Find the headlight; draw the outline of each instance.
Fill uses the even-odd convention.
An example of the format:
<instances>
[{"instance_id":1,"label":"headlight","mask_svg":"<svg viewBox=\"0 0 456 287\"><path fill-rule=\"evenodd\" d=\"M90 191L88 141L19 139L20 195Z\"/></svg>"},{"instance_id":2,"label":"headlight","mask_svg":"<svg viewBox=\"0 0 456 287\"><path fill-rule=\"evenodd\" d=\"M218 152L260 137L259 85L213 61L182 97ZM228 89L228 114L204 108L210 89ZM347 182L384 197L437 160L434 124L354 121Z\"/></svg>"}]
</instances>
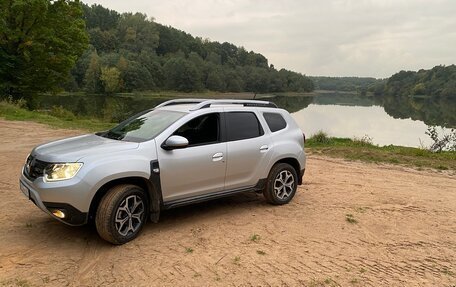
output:
<instances>
[{"instance_id":1,"label":"headlight","mask_svg":"<svg viewBox=\"0 0 456 287\"><path fill-rule=\"evenodd\" d=\"M82 166L84 164L80 163L60 163L58 164L51 164L46 167L44 171L44 177L45 181L57 181L70 179L74 177L78 172Z\"/></svg>"}]
</instances>

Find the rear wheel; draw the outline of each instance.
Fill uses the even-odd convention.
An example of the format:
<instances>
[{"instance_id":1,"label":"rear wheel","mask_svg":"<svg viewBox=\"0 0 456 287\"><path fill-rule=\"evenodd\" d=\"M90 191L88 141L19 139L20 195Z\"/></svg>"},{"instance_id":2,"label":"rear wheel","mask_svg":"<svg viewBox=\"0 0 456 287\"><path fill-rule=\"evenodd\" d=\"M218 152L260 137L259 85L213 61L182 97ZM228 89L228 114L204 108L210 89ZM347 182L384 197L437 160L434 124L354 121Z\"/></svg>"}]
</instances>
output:
<instances>
[{"instance_id":1,"label":"rear wheel","mask_svg":"<svg viewBox=\"0 0 456 287\"><path fill-rule=\"evenodd\" d=\"M263 193L267 201L272 204L276 205L280 205L285 204L291 201L294 196L296 192L298 180L297 174L295 169L290 165L286 163L278 163L272 167L268 177L266 187Z\"/></svg>"},{"instance_id":2,"label":"rear wheel","mask_svg":"<svg viewBox=\"0 0 456 287\"><path fill-rule=\"evenodd\" d=\"M97 231L102 238L114 244L123 244L136 238L146 222L149 209L147 197L143 189L134 185L118 185L109 190L107 194L102 199L98 207L95 220Z\"/></svg>"}]
</instances>

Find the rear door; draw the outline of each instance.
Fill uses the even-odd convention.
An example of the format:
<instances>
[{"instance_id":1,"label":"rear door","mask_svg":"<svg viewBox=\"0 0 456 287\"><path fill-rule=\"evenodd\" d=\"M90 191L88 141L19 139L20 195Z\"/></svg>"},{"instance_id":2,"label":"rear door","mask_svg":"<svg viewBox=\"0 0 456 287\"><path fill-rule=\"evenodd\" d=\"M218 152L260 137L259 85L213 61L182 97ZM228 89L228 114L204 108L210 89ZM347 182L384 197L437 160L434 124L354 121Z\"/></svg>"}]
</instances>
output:
<instances>
[{"instance_id":1,"label":"rear door","mask_svg":"<svg viewBox=\"0 0 456 287\"><path fill-rule=\"evenodd\" d=\"M227 162L225 184L225 190L231 190L239 188L250 187L255 186L259 180L265 177L265 172L272 154L270 148L270 137L263 128L256 113L252 111L245 111L233 109L225 109L224 113L227 145Z\"/></svg>"}]
</instances>

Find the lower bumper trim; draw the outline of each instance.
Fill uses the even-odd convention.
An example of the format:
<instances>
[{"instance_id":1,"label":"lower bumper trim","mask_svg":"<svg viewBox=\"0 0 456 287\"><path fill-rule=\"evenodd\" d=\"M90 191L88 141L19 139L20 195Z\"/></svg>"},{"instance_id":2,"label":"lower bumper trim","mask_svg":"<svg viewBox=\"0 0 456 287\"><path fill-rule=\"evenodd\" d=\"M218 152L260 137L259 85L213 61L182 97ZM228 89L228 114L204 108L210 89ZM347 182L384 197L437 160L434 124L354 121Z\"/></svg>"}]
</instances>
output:
<instances>
[{"instance_id":1,"label":"lower bumper trim","mask_svg":"<svg viewBox=\"0 0 456 287\"><path fill-rule=\"evenodd\" d=\"M43 202L44 205L51 214L54 210L58 210L62 211L65 215L64 219L63 217L58 219L70 225L82 225L86 223L87 221L87 213L79 211L78 209L69 204L63 203L47 202Z\"/></svg>"}]
</instances>

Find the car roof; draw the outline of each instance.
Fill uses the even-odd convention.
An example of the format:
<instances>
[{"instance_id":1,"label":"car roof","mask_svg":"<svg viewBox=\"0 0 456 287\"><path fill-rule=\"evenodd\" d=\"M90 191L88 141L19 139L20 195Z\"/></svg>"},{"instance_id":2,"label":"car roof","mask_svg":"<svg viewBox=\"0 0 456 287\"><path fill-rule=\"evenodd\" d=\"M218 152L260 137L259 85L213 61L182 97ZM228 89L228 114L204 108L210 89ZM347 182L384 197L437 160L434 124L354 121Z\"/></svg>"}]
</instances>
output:
<instances>
[{"instance_id":1,"label":"car roof","mask_svg":"<svg viewBox=\"0 0 456 287\"><path fill-rule=\"evenodd\" d=\"M187 112L187 113L199 110L205 108L218 107L222 106L251 107L279 108L274 103L269 101L251 100L225 99L176 99L167 101L155 107L154 109L167 110L183 112Z\"/></svg>"}]
</instances>

